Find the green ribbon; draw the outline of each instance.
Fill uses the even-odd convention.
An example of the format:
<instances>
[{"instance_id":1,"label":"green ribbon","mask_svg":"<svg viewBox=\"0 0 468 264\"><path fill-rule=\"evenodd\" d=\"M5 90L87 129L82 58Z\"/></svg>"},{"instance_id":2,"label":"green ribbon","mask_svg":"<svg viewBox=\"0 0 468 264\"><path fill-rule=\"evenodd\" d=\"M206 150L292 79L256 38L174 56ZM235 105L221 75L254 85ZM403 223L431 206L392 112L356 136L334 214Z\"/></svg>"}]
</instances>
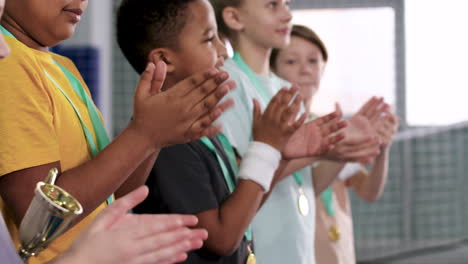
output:
<instances>
[{"instance_id":1,"label":"green ribbon","mask_svg":"<svg viewBox=\"0 0 468 264\"><path fill-rule=\"evenodd\" d=\"M103 124L101 119L98 113L97 108L89 96L86 92L80 81L70 72L64 67L54 60L53 61L62 71L75 91L87 107L89 116L95 133L96 139L96 143L95 143L91 133L85 124L83 119L79 110L68 95L56 81L52 77L46 70L45 73L47 76L55 85L61 92L73 108L80 122L88 144L91 150L92 156L94 157L110 143L110 141ZM112 195L105 201L109 204L114 201L114 196Z\"/></svg>"},{"instance_id":2,"label":"green ribbon","mask_svg":"<svg viewBox=\"0 0 468 264\"><path fill-rule=\"evenodd\" d=\"M48 72L44 70L45 74L54 85L58 88L73 108L80 122L89 147L90 147L92 156L94 157L110 143L110 141L98 112L97 108L84 88L79 80L71 72L54 60L52 60L61 70L73 88L75 92L85 104L88 110L89 115L96 137L96 144L94 141L91 131L87 127L84 122L81 114L76 106L68 95L58 83L53 78ZM16 37L1 25L0 26L1 32L5 35L14 38ZM106 199L108 204L112 203L114 199L113 195Z\"/></svg>"},{"instance_id":3,"label":"green ribbon","mask_svg":"<svg viewBox=\"0 0 468 264\"><path fill-rule=\"evenodd\" d=\"M328 215L333 216L334 216L334 210L332 200L333 202L333 190L331 186L329 187L321 193L321 199L328 214Z\"/></svg>"},{"instance_id":4,"label":"green ribbon","mask_svg":"<svg viewBox=\"0 0 468 264\"><path fill-rule=\"evenodd\" d=\"M268 104L271 99L267 95L265 88L263 84L257 75L246 63L238 52L234 52L233 60L237 65L248 77L262 97L266 104Z\"/></svg>"},{"instance_id":5,"label":"green ribbon","mask_svg":"<svg viewBox=\"0 0 468 264\"><path fill-rule=\"evenodd\" d=\"M1 31L3 35L8 36L14 38L15 38L14 35L13 35L6 29L1 25L0 26L0 31Z\"/></svg>"},{"instance_id":6,"label":"green ribbon","mask_svg":"<svg viewBox=\"0 0 468 264\"><path fill-rule=\"evenodd\" d=\"M236 187L236 177L238 173L237 159L235 154L234 149L227 138L221 133L216 136L222 144L222 147L226 154L229 162L229 165L234 175L231 175L227 165L216 148L213 143L209 138L205 137L200 139L203 144L211 151L213 152L216 157L219 164L222 170L225 181L228 187L230 193L233 193ZM245 238L246 236L247 241L252 241L252 229L250 225L245 233Z\"/></svg>"}]
</instances>

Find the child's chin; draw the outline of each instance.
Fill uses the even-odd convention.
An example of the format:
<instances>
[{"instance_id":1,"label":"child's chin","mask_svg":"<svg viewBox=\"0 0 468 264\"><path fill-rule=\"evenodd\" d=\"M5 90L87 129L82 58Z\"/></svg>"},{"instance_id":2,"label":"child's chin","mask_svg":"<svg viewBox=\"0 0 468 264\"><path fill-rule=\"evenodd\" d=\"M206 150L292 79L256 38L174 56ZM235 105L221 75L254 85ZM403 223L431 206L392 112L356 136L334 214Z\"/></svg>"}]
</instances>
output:
<instances>
[{"instance_id":1,"label":"child's chin","mask_svg":"<svg viewBox=\"0 0 468 264\"><path fill-rule=\"evenodd\" d=\"M284 38L286 39L279 40L272 44L273 48L278 49L283 49L287 47L290 43L290 38Z\"/></svg>"},{"instance_id":2,"label":"child's chin","mask_svg":"<svg viewBox=\"0 0 468 264\"><path fill-rule=\"evenodd\" d=\"M65 26L56 31L53 37L54 37L54 39L50 41L57 42L53 45L47 45L49 46L53 46L59 44L59 43L72 37L75 31L76 26L68 25L66 26Z\"/></svg>"}]
</instances>

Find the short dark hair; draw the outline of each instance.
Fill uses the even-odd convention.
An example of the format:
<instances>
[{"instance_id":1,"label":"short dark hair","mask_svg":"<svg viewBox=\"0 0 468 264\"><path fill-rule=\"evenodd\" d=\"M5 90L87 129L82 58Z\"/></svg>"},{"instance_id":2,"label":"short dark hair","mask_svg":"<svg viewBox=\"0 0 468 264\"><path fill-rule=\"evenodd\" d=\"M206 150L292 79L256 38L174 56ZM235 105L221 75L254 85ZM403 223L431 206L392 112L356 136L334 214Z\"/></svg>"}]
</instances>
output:
<instances>
[{"instance_id":1,"label":"short dark hair","mask_svg":"<svg viewBox=\"0 0 468 264\"><path fill-rule=\"evenodd\" d=\"M324 61L327 62L328 60L328 51L324 43L316 33L311 29L305 26L299 25L294 25L291 32L291 36L294 36L299 37L317 46L320 50ZM273 49L270 58L270 66L274 69L275 69L276 63L276 59L278 55L281 51L281 49Z\"/></svg>"},{"instance_id":2,"label":"short dark hair","mask_svg":"<svg viewBox=\"0 0 468 264\"><path fill-rule=\"evenodd\" d=\"M116 25L117 41L121 50L129 62L138 73L142 73L145 69L148 62L149 53L154 49L168 47L174 49L178 49L178 38L186 23L188 13L188 4L196 0L123 0L117 12L117 21Z\"/></svg>"}]
</instances>

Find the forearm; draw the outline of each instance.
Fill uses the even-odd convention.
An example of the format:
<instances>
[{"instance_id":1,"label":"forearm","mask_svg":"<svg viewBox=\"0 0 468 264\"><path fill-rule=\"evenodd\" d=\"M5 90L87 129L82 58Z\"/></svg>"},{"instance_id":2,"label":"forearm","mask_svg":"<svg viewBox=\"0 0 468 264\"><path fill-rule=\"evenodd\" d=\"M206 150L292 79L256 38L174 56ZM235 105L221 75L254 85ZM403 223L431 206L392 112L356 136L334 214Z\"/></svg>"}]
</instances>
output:
<instances>
[{"instance_id":1,"label":"forearm","mask_svg":"<svg viewBox=\"0 0 468 264\"><path fill-rule=\"evenodd\" d=\"M161 150L157 150L152 154L144 161L140 165L131 175L120 187L115 193L116 198L119 198L134 190L145 183L151 170L153 167L160 151Z\"/></svg>"},{"instance_id":2,"label":"forearm","mask_svg":"<svg viewBox=\"0 0 468 264\"><path fill-rule=\"evenodd\" d=\"M260 209L266 201L276 186L278 182L285 178L284 176L283 178L284 171L290 161L282 160L281 160L278 168L275 172L269 191L264 194L262 200L261 204L259 208Z\"/></svg>"},{"instance_id":3,"label":"forearm","mask_svg":"<svg viewBox=\"0 0 468 264\"><path fill-rule=\"evenodd\" d=\"M373 164L371 169L370 174L355 190L360 197L368 201L374 201L380 198L380 197L383 192L385 184L387 180L388 172L388 168L389 148L385 148L387 149L382 150L381 154L377 156Z\"/></svg>"},{"instance_id":4,"label":"forearm","mask_svg":"<svg viewBox=\"0 0 468 264\"><path fill-rule=\"evenodd\" d=\"M208 229L209 237L205 242L204 247L218 255L223 256L230 256L239 246L249 225L250 225L256 213L260 206L264 192L261 186L249 180L240 180L235 190L223 204L218 212L217 219L213 224L199 225L199 227Z\"/></svg>"},{"instance_id":5,"label":"forearm","mask_svg":"<svg viewBox=\"0 0 468 264\"><path fill-rule=\"evenodd\" d=\"M325 161L321 161L317 167L313 168L313 174L312 172L314 192L316 196L318 196L335 181L341 171L344 167L346 163L339 162Z\"/></svg>"},{"instance_id":6,"label":"forearm","mask_svg":"<svg viewBox=\"0 0 468 264\"><path fill-rule=\"evenodd\" d=\"M58 177L57 184L69 192L80 201L84 208L84 214L80 217L82 218L93 211L122 185L143 161L155 153L155 149L130 125L110 144L95 157L79 166L64 172Z\"/></svg>"}]
</instances>

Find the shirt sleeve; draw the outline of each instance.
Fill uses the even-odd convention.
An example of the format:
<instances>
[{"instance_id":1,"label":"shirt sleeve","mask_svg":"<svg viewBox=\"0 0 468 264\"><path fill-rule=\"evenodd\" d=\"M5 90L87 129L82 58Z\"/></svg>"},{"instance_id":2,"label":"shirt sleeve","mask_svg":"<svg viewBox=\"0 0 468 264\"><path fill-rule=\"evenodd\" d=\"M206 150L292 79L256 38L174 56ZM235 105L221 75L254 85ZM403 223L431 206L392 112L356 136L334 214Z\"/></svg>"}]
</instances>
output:
<instances>
[{"instance_id":1,"label":"shirt sleeve","mask_svg":"<svg viewBox=\"0 0 468 264\"><path fill-rule=\"evenodd\" d=\"M152 172L156 178L155 185L149 187L160 192L163 202L171 213L190 214L194 214L219 207L218 200L212 182L212 174L217 172L209 165L214 165L213 161L209 161L215 156L209 150L204 148L199 141L192 143L172 146L162 149L159 155Z\"/></svg>"},{"instance_id":2,"label":"shirt sleeve","mask_svg":"<svg viewBox=\"0 0 468 264\"><path fill-rule=\"evenodd\" d=\"M1 61L0 62L0 99L0 135L1 139L0 150L0 176L19 170L44 164L60 160L59 146L57 137L54 127L53 104L49 93L45 88L45 81L42 74L39 71L40 67L37 61L24 55L22 57L13 55Z\"/></svg>"}]
</instances>

